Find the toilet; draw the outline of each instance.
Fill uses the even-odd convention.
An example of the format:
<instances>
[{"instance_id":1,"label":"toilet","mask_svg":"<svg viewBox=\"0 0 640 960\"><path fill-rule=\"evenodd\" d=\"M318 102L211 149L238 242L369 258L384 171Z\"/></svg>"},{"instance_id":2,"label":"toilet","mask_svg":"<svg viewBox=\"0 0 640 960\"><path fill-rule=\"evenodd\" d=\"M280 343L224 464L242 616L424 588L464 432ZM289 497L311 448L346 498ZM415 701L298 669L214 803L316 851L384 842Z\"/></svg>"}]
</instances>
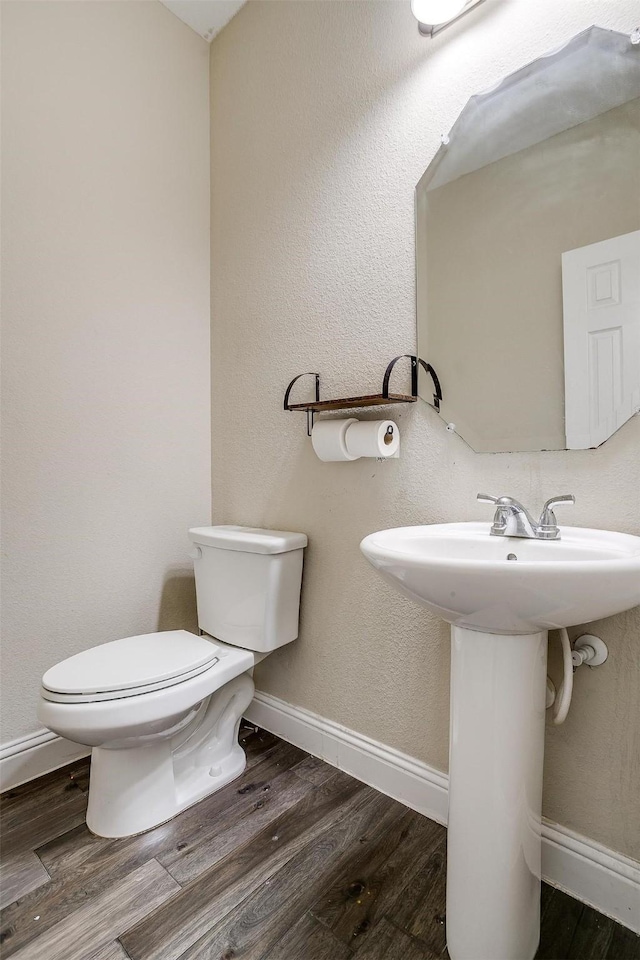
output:
<instances>
[{"instance_id":1,"label":"toilet","mask_svg":"<svg viewBox=\"0 0 640 960\"><path fill-rule=\"evenodd\" d=\"M112 838L134 835L158 825L241 775L247 759L238 741L239 723L253 696L252 667L273 650L297 638L304 547L308 544L304 534L227 525L191 528L200 636L180 629L118 639L77 654L52 667L43 677L38 712L40 721L59 736L92 747L87 825L95 835Z\"/></svg>"}]
</instances>

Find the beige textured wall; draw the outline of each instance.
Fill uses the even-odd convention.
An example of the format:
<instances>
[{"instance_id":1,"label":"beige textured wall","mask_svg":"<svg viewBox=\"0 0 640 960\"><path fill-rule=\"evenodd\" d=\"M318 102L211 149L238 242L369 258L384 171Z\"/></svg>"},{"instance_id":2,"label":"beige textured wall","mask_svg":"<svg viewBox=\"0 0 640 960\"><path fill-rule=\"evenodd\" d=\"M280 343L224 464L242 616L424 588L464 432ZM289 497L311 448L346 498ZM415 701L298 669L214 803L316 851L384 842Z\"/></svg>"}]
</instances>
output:
<instances>
[{"instance_id":1,"label":"beige textured wall","mask_svg":"<svg viewBox=\"0 0 640 960\"><path fill-rule=\"evenodd\" d=\"M536 507L549 495L573 490L577 498L571 521L640 534L640 417L628 424L599 451L479 456L446 428L435 412L423 403L396 411L403 437L399 461L325 464L315 459L302 415L281 410L287 380L304 370L321 370L324 396L378 389L386 361L415 347L413 190L446 130L450 128L467 97L594 22L628 31L637 22L636 0L537 2L533 18L529 2L489 3L432 42L420 38L406 2L273 2L249 2L213 43L211 54L212 160L213 519L307 531L308 535L300 640L270 657L257 670L258 687L443 768L447 767L449 643L447 626L385 585L358 551L359 540L373 530L404 524L490 518L490 508L474 502L477 490L511 494ZM545 815L632 856L640 854L637 818L639 789L640 609L595 626L610 645L610 661L597 671L579 673L569 721L547 735Z\"/></svg>"},{"instance_id":2,"label":"beige textured wall","mask_svg":"<svg viewBox=\"0 0 640 960\"><path fill-rule=\"evenodd\" d=\"M42 671L64 657L101 642L158 628L195 625L194 594L186 528L210 518L208 46L158 2L6 2L2 3L3 509L3 743L40 727L35 712Z\"/></svg>"},{"instance_id":3,"label":"beige textured wall","mask_svg":"<svg viewBox=\"0 0 640 960\"><path fill-rule=\"evenodd\" d=\"M558 450L565 449L562 278L562 252L640 229L640 98L542 142L491 164L432 191L419 188L417 237L424 233L425 253L418 256L418 290L425 286L425 295L418 294L418 352L433 364L446 388L441 413L478 452Z\"/></svg>"}]
</instances>

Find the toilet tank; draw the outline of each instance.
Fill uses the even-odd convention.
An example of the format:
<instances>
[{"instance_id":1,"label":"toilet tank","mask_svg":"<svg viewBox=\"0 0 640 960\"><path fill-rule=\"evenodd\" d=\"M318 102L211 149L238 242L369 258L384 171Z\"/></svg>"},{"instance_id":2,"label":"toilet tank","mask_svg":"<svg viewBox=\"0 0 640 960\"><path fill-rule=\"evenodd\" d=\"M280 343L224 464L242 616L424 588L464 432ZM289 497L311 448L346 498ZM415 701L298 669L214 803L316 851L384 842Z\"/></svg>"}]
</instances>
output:
<instances>
[{"instance_id":1,"label":"toilet tank","mask_svg":"<svg viewBox=\"0 0 640 960\"><path fill-rule=\"evenodd\" d=\"M207 634L224 642L258 652L268 652L297 638L304 547L308 544L305 534L226 525L194 528L188 531L194 547L192 555L194 562L199 628Z\"/></svg>"}]
</instances>

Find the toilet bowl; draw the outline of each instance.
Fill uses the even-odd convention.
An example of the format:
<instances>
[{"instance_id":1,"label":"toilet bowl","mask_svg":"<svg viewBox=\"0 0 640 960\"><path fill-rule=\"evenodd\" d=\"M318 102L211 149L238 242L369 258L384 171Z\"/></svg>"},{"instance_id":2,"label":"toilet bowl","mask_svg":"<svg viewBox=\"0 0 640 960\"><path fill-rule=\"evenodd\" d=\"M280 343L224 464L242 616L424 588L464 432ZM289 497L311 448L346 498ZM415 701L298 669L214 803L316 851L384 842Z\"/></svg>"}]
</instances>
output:
<instances>
[{"instance_id":1,"label":"toilet bowl","mask_svg":"<svg viewBox=\"0 0 640 960\"><path fill-rule=\"evenodd\" d=\"M62 737L92 747L87 825L92 832L105 837L125 837L151 829L238 777L246 766L246 757L238 742L239 723L253 696L254 686L250 671L270 651L297 638L303 549L308 539L302 534L227 526L199 528L189 531L193 544L199 621L203 634L199 636L183 630L159 632L120 639L86 650L52 667L43 677L38 713L40 721Z\"/></svg>"}]
</instances>

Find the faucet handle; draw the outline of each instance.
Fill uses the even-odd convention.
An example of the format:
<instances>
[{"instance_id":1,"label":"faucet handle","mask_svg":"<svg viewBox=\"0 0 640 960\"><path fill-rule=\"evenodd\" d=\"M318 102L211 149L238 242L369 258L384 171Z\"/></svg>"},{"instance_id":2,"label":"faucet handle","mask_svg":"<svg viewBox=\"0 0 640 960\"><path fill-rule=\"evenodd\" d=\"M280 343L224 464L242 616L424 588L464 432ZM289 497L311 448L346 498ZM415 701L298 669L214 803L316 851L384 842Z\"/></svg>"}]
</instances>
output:
<instances>
[{"instance_id":1,"label":"faucet handle","mask_svg":"<svg viewBox=\"0 0 640 960\"><path fill-rule=\"evenodd\" d=\"M491 530L491 535L501 535L505 533L507 522L507 505L510 501L510 498L504 497L498 498L488 494L478 493L477 500L483 502L490 503L496 506L496 509Z\"/></svg>"},{"instance_id":2,"label":"faucet handle","mask_svg":"<svg viewBox=\"0 0 640 960\"><path fill-rule=\"evenodd\" d=\"M548 500L544 505L538 526L545 528L553 528L557 529L557 522L553 508L557 506L566 503L575 504L575 496L571 494L554 497Z\"/></svg>"},{"instance_id":3,"label":"faucet handle","mask_svg":"<svg viewBox=\"0 0 640 960\"><path fill-rule=\"evenodd\" d=\"M499 498L487 494L479 493L477 495L477 500L483 502L497 504L499 500Z\"/></svg>"}]
</instances>

